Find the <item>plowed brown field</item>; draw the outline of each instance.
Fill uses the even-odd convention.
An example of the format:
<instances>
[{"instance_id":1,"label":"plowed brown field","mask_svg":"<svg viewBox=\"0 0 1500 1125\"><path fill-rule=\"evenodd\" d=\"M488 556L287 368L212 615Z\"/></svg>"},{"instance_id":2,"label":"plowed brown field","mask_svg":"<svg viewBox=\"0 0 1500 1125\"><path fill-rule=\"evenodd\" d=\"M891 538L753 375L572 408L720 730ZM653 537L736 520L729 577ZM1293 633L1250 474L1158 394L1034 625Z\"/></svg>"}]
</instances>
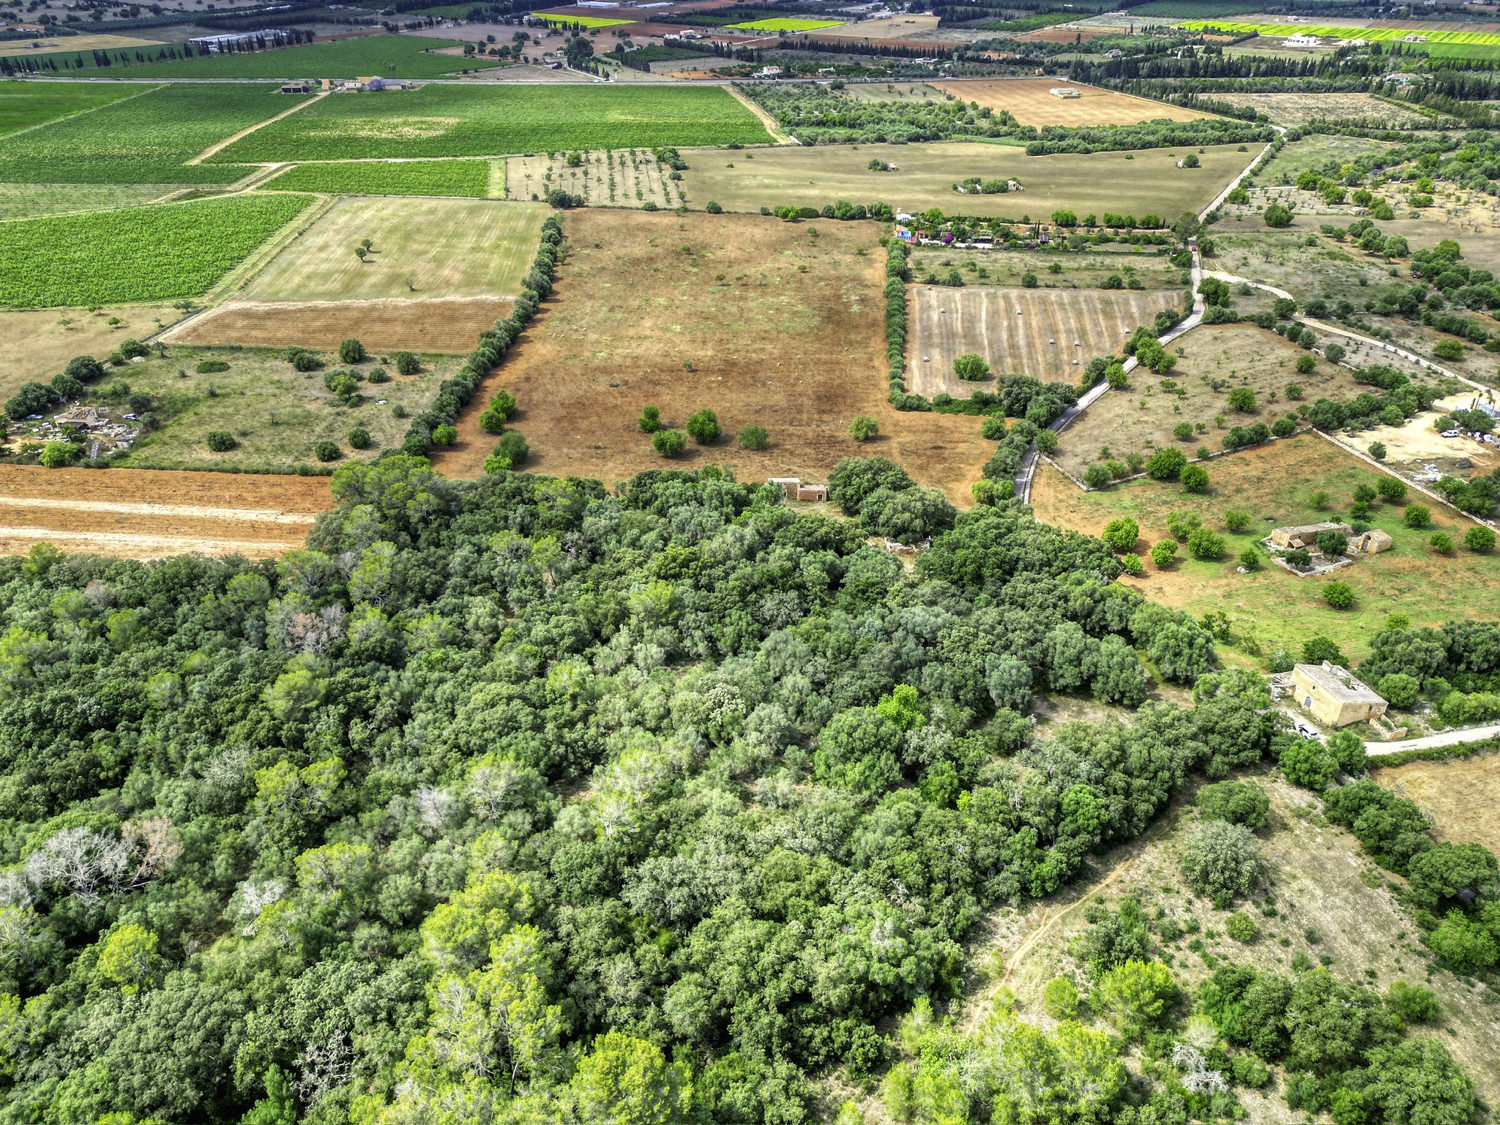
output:
<instances>
[{"instance_id":1,"label":"plowed brown field","mask_svg":"<svg viewBox=\"0 0 1500 1125\"><path fill-rule=\"evenodd\" d=\"M297 345L313 348L336 348L343 339L359 338L371 352L406 349L418 353L465 353L473 349L480 332L493 327L496 320L509 316L514 302L506 298L331 302L231 302L192 318L163 337L169 343L193 345L228 345L278 347Z\"/></svg>"},{"instance_id":2,"label":"plowed brown field","mask_svg":"<svg viewBox=\"0 0 1500 1125\"><path fill-rule=\"evenodd\" d=\"M1157 312L1178 304L1177 293L1163 291L1045 290L1041 289L921 286L909 289L908 389L928 397L943 391L965 399L976 389L992 387L994 383L966 383L953 375L953 361L963 354L980 354L997 374L1023 374L1047 381L1077 381L1083 365L1094 355L1117 353L1137 326L1151 323Z\"/></svg>"},{"instance_id":3,"label":"plowed brown field","mask_svg":"<svg viewBox=\"0 0 1500 1125\"><path fill-rule=\"evenodd\" d=\"M70 553L107 555L146 559L186 553L271 557L303 545L318 512L333 506L327 478L311 477L133 470L46 469L22 466L0 466L0 554L24 553L39 542L49 542Z\"/></svg>"},{"instance_id":4,"label":"plowed brown field","mask_svg":"<svg viewBox=\"0 0 1500 1125\"><path fill-rule=\"evenodd\" d=\"M955 502L969 503L969 487L992 450L972 417L896 412L887 405L880 230L872 223L790 224L764 217L582 209L565 218L570 250L545 309L459 420L460 442L433 460L438 470L455 477L476 477L496 440L479 429L477 418L493 391L504 386L523 407L514 424L533 450L526 467L542 473L594 477L609 483L648 469L731 464L743 480L790 474L821 481L841 456L880 454L901 462L921 482L944 488ZM698 408L714 409L727 437L708 448L692 444L676 461L660 458L635 422L647 404L658 405L667 424L679 429ZM878 418L883 436L863 446L847 436L850 421L861 412ZM772 447L759 453L740 449L733 436L749 423L768 429Z\"/></svg>"},{"instance_id":5,"label":"plowed brown field","mask_svg":"<svg viewBox=\"0 0 1500 1125\"><path fill-rule=\"evenodd\" d=\"M1125 125L1163 118L1184 121L1214 116L1203 112L1055 78L935 82L931 85L966 102L977 102L980 106L1010 112L1022 125L1045 126L1049 125L1072 126ZM1050 93L1051 88L1076 88L1082 96L1076 98L1062 98Z\"/></svg>"}]
</instances>

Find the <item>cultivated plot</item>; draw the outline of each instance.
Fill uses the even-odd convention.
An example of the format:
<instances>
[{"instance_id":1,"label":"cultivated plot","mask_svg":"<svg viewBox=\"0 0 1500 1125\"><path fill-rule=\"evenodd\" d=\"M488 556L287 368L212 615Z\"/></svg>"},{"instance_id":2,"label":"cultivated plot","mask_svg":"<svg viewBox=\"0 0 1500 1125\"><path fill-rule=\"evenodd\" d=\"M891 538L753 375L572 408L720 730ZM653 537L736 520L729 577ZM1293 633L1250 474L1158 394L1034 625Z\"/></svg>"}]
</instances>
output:
<instances>
[{"instance_id":1,"label":"cultivated plot","mask_svg":"<svg viewBox=\"0 0 1500 1125\"><path fill-rule=\"evenodd\" d=\"M117 302L163 301L201 295L270 236L313 203L313 196L285 195L249 195L0 223L0 304L21 308L84 306Z\"/></svg>"},{"instance_id":2,"label":"cultivated plot","mask_svg":"<svg viewBox=\"0 0 1500 1125\"><path fill-rule=\"evenodd\" d=\"M969 487L994 446L981 440L974 418L896 412L886 404L883 264L874 223L819 224L819 232L767 218L586 209L568 213L564 222L570 249L545 309L459 419L460 444L434 461L449 476L477 476L496 439L478 429L477 415L496 388L515 393L522 408L515 424L533 450L527 468L547 474L588 476L610 482L647 469L732 464L742 480L790 474L821 481L841 456L880 454L900 461L923 483L944 487L955 501L969 504ZM647 404L659 406L667 424L680 428L695 409L714 409L727 439L668 461L656 454L635 421ZM860 413L878 417L883 437L865 445L850 439L847 426ZM767 428L772 446L757 453L739 448L732 435L752 423Z\"/></svg>"},{"instance_id":3,"label":"cultivated plot","mask_svg":"<svg viewBox=\"0 0 1500 1125\"><path fill-rule=\"evenodd\" d=\"M1094 355L1116 353L1138 325L1151 323L1157 313L1180 305L1176 292L1147 292L919 286L908 289L908 390L928 397L944 392L960 398L993 387L993 380L978 383L961 381L953 373L953 360L968 353L984 356L996 374L1022 374L1048 381L1077 381L1082 366Z\"/></svg>"},{"instance_id":4,"label":"cultivated plot","mask_svg":"<svg viewBox=\"0 0 1500 1125\"><path fill-rule=\"evenodd\" d=\"M100 107L139 93L138 89L127 86L107 87L54 83L43 84L26 81L0 81L0 135L45 123L62 117Z\"/></svg>"},{"instance_id":5,"label":"cultivated plot","mask_svg":"<svg viewBox=\"0 0 1500 1125\"><path fill-rule=\"evenodd\" d=\"M295 345L333 350L345 339L358 338L369 348L385 351L406 350L423 353L463 354L473 350L480 333L494 327L495 321L511 315L512 299L482 297L457 299L326 301L232 301L203 312L175 328L164 337L169 343L255 347L284 347Z\"/></svg>"},{"instance_id":6,"label":"cultivated plot","mask_svg":"<svg viewBox=\"0 0 1500 1125\"><path fill-rule=\"evenodd\" d=\"M259 301L333 301L515 296L536 252L541 226L549 211L546 205L497 201L430 199L387 200L344 197L287 246L237 296Z\"/></svg>"},{"instance_id":7,"label":"cultivated plot","mask_svg":"<svg viewBox=\"0 0 1500 1125\"><path fill-rule=\"evenodd\" d=\"M234 84L178 85L159 87L25 133L0 140L0 181L30 183L202 184L235 182L249 170L225 165L187 164L208 147L288 108L291 103L272 86Z\"/></svg>"},{"instance_id":8,"label":"cultivated plot","mask_svg":"<svg viewBox=\"0 0 1500 1125\"><path fill-rule=\"evenodd\" d=\"M755 115L722 88L590 85L536 87L493 85L471 87L433 84L414 91L327 97L302 111L256 131L214 156L213 161L288 161L407 157L483 156L620 146L653 147L767 142L771 139Z\"/></svg>"},{"instance_id":9,"label":"cultivated plot","mask_svg":"<svg viewBox=\"0 0 1500 1125\"><path fill-rule=\"evenodd\" d=\"M1322 584L1269 565L1247 575L1238 572L1237 555L1273 527L1335 519L1347 520L1356 485L1376 483L1378 471L1322 437L1307 434L1217 459L1208 465L1212 488L1204 493L1186 493L1179 484L1143 479L1100 491L1084 492L1054 469L1044 465L1035 479L1031 503L1041 521L1097 535L1110 520L1124 515L1137 520L1142 532L1136 548L1143 558L1151 545L1169 537L1166 515L1177 510L1194 514L1226 540L1226 556L1216 561L1193 560L1179 549L1176 561L1163 571L1148 562L1145 577L1125 580L1154 601L1194 613L1225 612L1235 636L1253 639L1266 655L1282 648L1296 655L1304 642L1319 634L1332 638L1354 662L1368 654L1371 639L1391 612L1403 612L1419 627L1467 617L1500 617L1500 575L1493 558L1463 551L1451 556L1434 555L1427 542L1433 532L1442 529L1458 540L1469 523L1444 506L1432 505L1433 528L1412 531L1403 524L1403 505L1376 504L1363 519L1394 537L1394 550L1362 559L1339 575L1357 591L1356 605L1343 611L1330 608L1319 597ZM1243 533L1228 533L1222 517L1231 508L1250 514L1251 527ZM1319 492L1328 494L1326 506L1315 503ZM1112 391L1088 415L1116 396ZM1407 502L1430 503L1409 493Z\"/></svg>"},{"instance_id":10,"label":"cultivated plot","mask_svg":"<svg viewBox=\"0 0 1500 1125\"><path fill-rule=\"evenodd\" d=\"M946 213L1045 222L1054 210L1069 209L1081 216L1091 213L1153 213L1169 218L1204 207L1255 156L1246 146L1210 146L1200 157L1200 169L1177 168L1185 151L1150 149L1135 153L1062 154L1028 158L1017 146L971 142L944 142L934 144L783 147L740 152L684 152L689 167L682 178L690 206L701 207L714 200L727 210L753 212L786 204L821 206L842 199L856 202L887 201L914 213L936 206ZM954 184L971 177L1017 179L1023 191L989 195L961 194ZM870 171L872 160L891 166L892 171Z\"/></svg>"},{"instance_id":11,"label":"cultivated plot","mask_svg":"<svg viewBox=\"0 0 1500 1125\"><path fill-rule=\"evenodd\" d=\"M1234 91L1215 92L1211 96L1215 100L1264 113L1272 122L1291 128L1300 128L1315 120L1362 121L1372 128L1410 127L1431 122L1419 114L1363 93L1255 93ZM1318 142L1325 142L1330 138L1320 137Z\"/></svg>"},{"instance_id":12,"label":"cultivated plot","mask_svg":"<svg viewBox=\"0 0 1500 1125\"><path fill-rule=\"evenodd\" d=\"M87 52L133 48L152 48L161 46L160 41L143 39L126 35L106 34L84 34L54 38L45 34L33 39L6 40L0 43L0 56L26 56L31 57L62 49L74 55ZM40 43L41 47L33 47L32 43Z\"/></svg>"},{"instance_id":13,"label":"cultivated plot","mask_svg":"<svg viewBox=\"0 0 1500 1125\"><path fill-rule=\"evenodd\" d=\"M1162 376L1137 367L1126 390L1110 391L1063 433L1055 458L1067 471L1080 478L1090 463L1122 459L1134 451L1148 457L1156 449L1173 445L1192 457L1201 445L1216 453L1223 449L1222 438L1231 426L1269 425L1300 406L1324 397L1345 403L1371 388L1356 383L1351 371L1316 356L1312 373L1297 373L1296 360L1310 353L1269 331L1250 325L1220 325L1195 328L1172 345L1185 353L1170 374ZM1235 387L1249 387L1255 395L1255 408L1247 413L1230 409L1226 399ZM1174 429L1185 422L1194 430L1186 439L1174 437ZM1288 386L1301 387L1301 398L1289 397Z\"/></svg>"},{"instance_id":14,"label":"cultivated plot","mask_svg":"<svg viewBox=\"0 0 1500 1125\"><path fill-rule=\"evenodd\" d=\"M834 29L825 29L811 32L813 38L833 38L843 40L881 41L922 35L936 31L939 25L939 16L907 13L895 15L891 18L864 20L840 25Z\"/></svg>"},{"instance_id":15,"label":"cultivated plot","mask_svg":"<svg viewBox=\"0 0 1500 1125\"><path fill-rule=\"evenodd\" d=\"M518 200L544 198L549 191L559 189L584 198L588 206L640 207L649 201L661 207L673 207L686 198L681 183L669 180L671 169L659 162L650 149L621 149L573 154L553 153L507 158L505 179L507 199Z\"/></svg>"},{"instance_id":16,"label":"cultivated plot","mask_svg":"<svg viewBox=\"0 0 1500 1125\"><path fill-rule=\"evenodd\" d=\"M99 210L110 210L143 205L160 200L180 190L176 185L54 184L18 184L0 183L0 221Z\"/></svg>"},{"instance_id":17,"label":"cultivated plot","mask_svg":"<svg viewBox=\"0 0 1500 1125\"><path fill-rule=\"evenodd\" d=\"M1204 112L1071 82L1061 78L1005 79L989 81L956 81L931 83L933 87L967 102L977 102L980 106L1011 113L1020 124L1040 127L1130 125L1158 119L1185 121L1215 116ZM1077 90L1079 97L1063 97L1050 93L1054 89Z\"/></svg>"},{"instance_id":18,"label":"cultivated plot","mask_svg":"<svg viewBox=\"0 0 1500 1125\"><path fill-rule=\"evenodd\" d=\"M0 465L0 554L24 554L39 542L49 542L69 553L148 559L189 553L267 558L303 546L317 514L333 505L327 478L223 473L164 473L116 468L107 472Z\"/></svg>"},{"instance_id":19,"label":"cultivated plot","mask_svg":"<svg viewBox=\"0 0 1500 1125\"><path fill-rule=\"evenodd\" d=\"M460 160L373 161L298 164L257 186L266 190L306 191L343 194L418 196L445 196L483 198L490 194L492 181L497 179L492 162L480 159ZM499 177L503 187L503 172Z\"/></svg>"}]
</instances>

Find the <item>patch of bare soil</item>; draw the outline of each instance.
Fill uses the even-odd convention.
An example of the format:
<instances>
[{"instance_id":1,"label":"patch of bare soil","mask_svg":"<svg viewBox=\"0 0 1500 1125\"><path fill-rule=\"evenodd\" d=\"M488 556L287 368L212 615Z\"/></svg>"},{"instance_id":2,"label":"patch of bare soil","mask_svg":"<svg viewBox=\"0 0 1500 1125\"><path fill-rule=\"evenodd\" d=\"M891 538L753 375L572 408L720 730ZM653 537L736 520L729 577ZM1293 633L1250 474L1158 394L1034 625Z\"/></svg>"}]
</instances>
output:
<instances>
[{"instance_id":1,"label":"patch of bare soil","mask_svg":"<svg viewBox=\"0 0 1500 1125\"><path fill-rule=\"evenodd\" d=\"M787 223L760 216L707 216L588 209L570 213L565 224L570 248L545 308L459 420L459 442L433 459L438 470L454 477L477 477L496 439L479 428L478 418L492 392L503 387L517 396L522 410L513 423L533 450L526 468L548 474L593 477L609 483L648 469L730 464L742 480L793 474L820 482L843 456L880 454L901 462L922 483L943 488L956 503L969 503L969 487L992 452L974 418L894 411L886 402L883 266L878 227L868 223ZM684 455L668 461L655 453L636 421L645 405L657 405L667 426L681 429L694 410L714 410L726 437L709 447L690 443ZM877 417L882 437L862 445L849 437L848 426L858 413ZM768 429L771 445L765 452L740 449L734 435L752 423Z\"/></svg>"},{"instance_id":2,"label":"patch of bare soil","mask_svg":"<svg viewBox=\"0 0 1500 1125\"><path fill-rule=\"evenodd\" d=\"M388 300L339 302L255 302L233 301L203 313L174 328L164 338L168 343L195 345L336 348L343 339L359 338L371 352L406 350L421 353L463 354L473 349L480 333L510 314L514 302L507 298Z\"/></svg>"},{"instance_id":3,"label":"patch of bare soil","mask_svg":"<svg viewBox=\"0 0 1500 1125\"><path fill-rule=\"evenodd\" d=\"M333 505L327 478L241 474L131 470L46 469L24 466L0 466L0 554L23 554L39 542L49 542L68 552L147 559L185 553L272 557L303 545L318 513Z\"/></svg>"}]
</instances>

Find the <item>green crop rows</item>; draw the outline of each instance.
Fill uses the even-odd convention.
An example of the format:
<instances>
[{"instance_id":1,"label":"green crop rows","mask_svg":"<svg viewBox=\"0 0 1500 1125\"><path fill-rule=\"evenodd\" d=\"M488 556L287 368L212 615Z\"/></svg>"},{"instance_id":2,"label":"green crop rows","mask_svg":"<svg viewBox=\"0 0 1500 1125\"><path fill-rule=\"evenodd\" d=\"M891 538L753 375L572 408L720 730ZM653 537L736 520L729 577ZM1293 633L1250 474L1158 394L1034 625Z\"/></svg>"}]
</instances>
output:
<instances>
[{"instance_id":1,"label":"green crop rows","mask_svg":"<svg viewBox=\"0 0 1500 1125\"><path fill-rule=\"evenodd\" d=\"M1436 30L1407 30L1399 28L1370 28L1335 26L1312 26L1304 24L1280 24L1249 21L1217 21L1189 20L1181 25L1190 30L1218 29L1234 34L1246 34L1252 32L1268 37L1288 37L1296 34L1341 40L1362 39L1369 41L1398 41L1410 34L1420 35L1426 43L1450 46L1493 47L1500 46L1500 34L1490 33Z\"/></svg>"},{"instance_id":2,"label":"green crop rows","mask_svg":"<svg viewBox=\"0 0 1500 1125\"><path fill-rule=\"evenodd\" d=\"M771 139L755 115L720 87L591 86L481 86L431 85L409 92L332 96L243 138L213 158L217 161L285 161L500 155L579 149L766 143Z\"/></svg>"},{"instance_id":3,"label":"green crop rows","mask_svg":"<svg viewBox=\"0 0 1500 1125\"><path fill-rule=\"evenodd\" d=\"M787 31L791 32L817 30L840 25L842 21L798 18L768 18L747 22L737 23L729 25L733 29L772 32Z\"/></svg>"},{"instance_id":4,"label":"green crop rows","mask_svg":"<svg viewBox=\"0 0 1500 1125\"><path fill-rule=\"evenodd\" d=\"M201 295L268 237L312 203L310 196L272 194L242 196L0 223L0 304L26 308L112 304L121 302L167 300Z\"/></svg>"},{"instance_id":5,"label":"green crop rows","mask_svg":"<svg viewBox=\"0 0 1500 1125\"><path fill-rule=\"evenodd\" d=\"M262 187L269 189L351 194L449 196L483 198L489 192L490 164L482 160L430 160L395 162L354 162L299 164Z\"/></svg>"},{"instance_id":6,"label":"green crop rows","mask_svg":"<svg viewBox=\"0 0 1500 1125\"><path fill-rule=\"evenodd\" d=\"M189 59L169 58L175 47L131 48L105 52L112 63L105 71L112 77L149 78L209 77L243 79L282 79L316 77L345 78L375 74L392 78L436 78L463 70L484 69L485 61L434 53L439 48L462 46L457 41L396 35L380 35L346 40L290 46L249 53L221 53ZM64 72L97 69L93 52L61 52L42 56L28 56L44 63L55 62Z\"/></svg>"},{"instance_id":7,"label":"green crop rows","mask_svg":"<svg viewBox=\"0 0 1500 1125\"><path fill-rule=\"evenodd\" d=\"M39 183L201 184L229 183L240 178L247 170L211 165L186 166L186 162L217 142L294 104L270 85L169 85L0 141L0 182Z\"/></svg>"},{"instance_id":8,"label":"green crop rows","mask_svg":"<svg viewBox=\"0 0 1500 1125\"><path fill-rule=\"evenodd\" d=\"M0 135L43 123L71 114L105 105L136 94L138 90L131 87L84 86L13 81L0 82Z\"/></svg>"}]
</instances>

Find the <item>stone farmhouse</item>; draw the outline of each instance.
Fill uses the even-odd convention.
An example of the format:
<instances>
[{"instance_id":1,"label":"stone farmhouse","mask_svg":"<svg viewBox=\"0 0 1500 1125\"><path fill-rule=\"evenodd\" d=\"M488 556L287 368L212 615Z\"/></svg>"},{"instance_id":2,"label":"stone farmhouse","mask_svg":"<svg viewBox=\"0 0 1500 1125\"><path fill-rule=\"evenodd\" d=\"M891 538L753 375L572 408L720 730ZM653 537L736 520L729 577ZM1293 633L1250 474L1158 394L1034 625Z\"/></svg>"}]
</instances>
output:
<instances>
[{"instance_id":1,"label":"stone farmhouse","mask_svg":"<svg viewBox=\"0 0 1500 1125\"><path fill-rule=\"evenodd\" d=\"M1324 662L1320 665L1298 664L1293 667L1293 682L1297 702L1319 722L1327 726L1342 727L1355 723L1372 721L1384 715L1388 705L1386 701L1346 669Z\"/></svg>"}]
</instances>

